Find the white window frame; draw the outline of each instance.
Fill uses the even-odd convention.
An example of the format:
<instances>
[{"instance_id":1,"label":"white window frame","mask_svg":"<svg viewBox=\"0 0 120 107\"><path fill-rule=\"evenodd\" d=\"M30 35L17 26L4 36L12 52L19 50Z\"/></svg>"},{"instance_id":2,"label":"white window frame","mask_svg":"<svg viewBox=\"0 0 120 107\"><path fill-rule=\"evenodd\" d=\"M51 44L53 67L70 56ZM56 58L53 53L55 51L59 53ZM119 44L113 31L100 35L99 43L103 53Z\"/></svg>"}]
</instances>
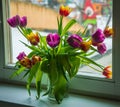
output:
<instances>
[{"instance_id":1,"label":"white window frame","mask_svg":"<svg viewBox=\"0 0 120 107\"><path fill-rule=\"evenodd\" d=\"M109 79L93 77L85 76L81 75L83 76L78 75L74 78L71 80L70 89L71 91L75 93L79 93L93 95L98 96L111 98L120 99L120 68L119 70L120 62L120 41L120 21L119 16L120 18L120 11L119 13L120 8L119 3L120 5L120 1L118 0L113 0L113 26L114 30L113 45L113 54L112 52L113 58L113 63L112 61L113 67L113 79ZM6 16L6 12L8 12L7 15L9 12L7 9L6 4L8 4L8 0L0 0L0 11L2 10L2 12L0 12L0 77L0 81L7 82L9 81L9 82L13 81L12 82L20 84L20 83L24 83L24 79L22 82L19 78L21 77L13 78L14 79L10 80L9 77L15 69L11 66L7 65L6 64L7 59L11 58L7 55L9 52L8 47L10 44L8 41L10 38L8 34L9 34L7 30L8 27L6 21L7 17Z\"/></svg>"}]
</instances>

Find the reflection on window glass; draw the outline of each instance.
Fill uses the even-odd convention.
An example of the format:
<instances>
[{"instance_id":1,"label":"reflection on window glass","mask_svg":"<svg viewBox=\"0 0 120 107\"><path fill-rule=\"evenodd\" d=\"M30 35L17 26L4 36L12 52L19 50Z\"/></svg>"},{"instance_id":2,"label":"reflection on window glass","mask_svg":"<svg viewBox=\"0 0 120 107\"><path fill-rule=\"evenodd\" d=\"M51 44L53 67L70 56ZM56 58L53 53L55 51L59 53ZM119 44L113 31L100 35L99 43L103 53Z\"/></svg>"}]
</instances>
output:
<instances>
[{"instance_id":1,"label":"reflection on window glass","mask_svg":"<svg viewBox=\"0 0 120 107\"><path fill-rule=\"evenodd\" d=\"M63 4L67 5L72 8L72 11L69 16L65 19L65 23L72 18L76 19L77 20L77 24L76 25L72 27L71 31L77 30L81 29L81 32L87 25L88 31L88 33L92 33L91 34L98 28L104 29L106 26L107 25L111 26L112 28L112 0L10 0L10 16L14 16L14 15L18 14L21 16L27 16L28 22L27 28L28 27L32 28L35 30L39 31L42 35L46 36L49 32L53 32L57 30L57 22L56 18L58 15L58 10L60 5ZM12 29L11 28L12 34L12 63L15 63L16 61L16 56L22 51L20 50L25 50L25 53L28 53L30 50L29 51L27 47L26 49L23 45L19 40L21 40L27 43L29 41L26 41L22 35L21 37L19 33L16 28ZM91 57L93 59L106 66L107 65L111 65L112 63L112 39L110 38L108 39L106 39L105 43L106 43L108 51L107 52L104 56L104 58L101 54L101 56L96 53ZM90 72L91 70L87 67L82 66L81 71L86 71L86 70Z\"/></svg>"}]
</instances>

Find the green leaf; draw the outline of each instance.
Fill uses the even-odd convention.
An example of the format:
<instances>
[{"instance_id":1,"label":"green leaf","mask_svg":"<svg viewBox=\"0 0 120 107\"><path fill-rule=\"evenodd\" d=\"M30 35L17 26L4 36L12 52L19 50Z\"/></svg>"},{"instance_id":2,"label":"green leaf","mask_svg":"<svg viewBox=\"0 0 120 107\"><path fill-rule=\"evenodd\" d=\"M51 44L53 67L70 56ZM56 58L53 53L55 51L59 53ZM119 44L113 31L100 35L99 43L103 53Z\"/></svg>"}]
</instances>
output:
<instances>
[{"instance_id":1,"label":"green leaf","mask_svg":"<svg viewBox=\"0 0 120 107\"><path fill-rule=\"evenodd\" d=\"M22 43L27 47L32 50L35 51L40 52L40 51L37 47L33 46L30 46L25 43L21 41L20 42Z\"/></svg>"},{"instance_id":2,"label":"green leaf","mask_svg":"<svg viewBox=\"0 0 120 107\"><path fill-rule=\"evenodd\" d=\"M60 34L60 30L59 25L60 23L58 18L57 16L57 20L58 30L58 34Z\"/></svg>"},{"instance_id":3,"label":"green leaf","mask_svg":"<svg viewBox=\"0 0 120 107\"><path fill-rule=\"evenodd\" d=\"M49 87L47 90L42 96L48 95L49 93Z\"/></svg>"},{"instance_id":4,"label":"green leaf","mask_svg":"<svg viewBox=\"0 0 120 107\"><path fill-rule=\"evenodd\" d=\"M66 74L66 70L71 78L71 71L70 73L71 66L68 60L68 55L64 54L58 54L56 57L57 61L58 71L59 69L61 73L62 72L66 80L68 80Z\"/></svg>"},{"instance_id":5,"label":"green leaf","mask_svg":"<svg viewBox=\"0 0 120 107\"><path fill-rule=\"evenodd\" d=\"M70 81L68 79L68 77L66 73L66 69L64 69L62 64L58 59L57 65L59 72L62 72L64 77L66 80L66 81Z\"/></svg>"},{"instance_id":6,"label":"green leaf","mask_svg":"<svg viewBox=\"0 0 120 107\"><path fill-rule=\"evenodd\" d=\"M31 82L33 78L36 74L36 73L40 68L40 62L38 62L34 65L33 66L30 71L29 76L27 82L28 80L28 84L31 84Z\"/></svg>"},{"instance_id":7,"label":"green leaf","mask_svg":"<svg viewBox=\"0 0 120 107\"><path fill-rule=\"evenodd\" d=\"M91 45L91 49L97 52L98 52L98 50L92 46Z\"/></svg>"},{"instance_id":8,"label":"green leaf","mask_svg":"<svg viewBox=\"0 0 120 107\"><path fill-rule=\"evenodd\" d=\"M83 60L87 62L85 63L90 63L97 66L102 69L103 69L103 66L90 59L84 56L79 56L79 58L83 59Z\"/></svg>"},{"instance_id":9,"label":"green leaf","mask_svg":"<svg viewBox=\"0 0 120 107\"><path fill-rule=\"evenodd\" d=\"M44 73L48 73L49 72L49 68L47 67L49 67L49 63L48 60L45 60L41 62L41 71L46 72Z\"/></svg>"},{"instance_id":10,"label":"green leaf","mask_svg":"<svg viewBox=\"0 0 120 107\"><path fill-rule=\"evenodd\" d=\"M69 58L71 66L72 66L71 68L71 72L73 78L74 77L78 71L81 63L80 58L73 56Z\"/></svg>"},{"instance_id":11,"label":"green leaf","mask_svg":"<svg viewBox=\"0 0 120 107\"><path fill-rule=\"evenodd\" d=\"M27 84L26 87L29 94L29 96L31 96L30 85L31 84Z\"/></svg>"},{"instance_id":12,"label":"green leaf","mask_svg":"<svg viewBox=\"0 0 120 107\"><path fill-rule=\"evenodd\" d=\"M90 52L85 54L85 56L89 56L95 53L96 51L95 52L94 50Z\"/></svg>"},{"instance_id":13,"label":"green leaf","mask_svg":"<svg viewBox=\"0 0 120 107\"><path fill-rule=\"evenodd\" d=\"M69 29L70 27L71 29L72 25L74 25L77 21L75 19L71 19L64 28L61 35L62 37Z\"/></svg>"},{"instance_id":14,"label":"green leaf","mask_svg":"<svg viewBox=\"0 0 120 107\"><path fill-rule=\"evenodd\" d=\"M32 30L31 28L27 28L25 29L27 34L29 34L33 31Z\"/></svg>"},{"instance_id":15,"label":"green leaf","mask_svg":"<svg viewBox=\"0 0 120 107\"><path fill-rule=\"evenodd\" d=\"M63 27L62 29L62 26L63 16L60 16L60 22L58 18L57 17L58 27L58 34L61 35Z\"/></svg>"},{"instance_id":16,"label":"green leaf","mask_svg":"<svg viewBox=\"0 0 120 107\"><path fill-rule=\"evenodd\" d=\"M27 56L29 57L27 58L29 58L33 57L32 56L37 54L37 52L35 51L30 52Z\"/></svg>"},{"instance_id":17,"label":"green leaf","mask_svg":"<svg viewBox=\"0 0 120 107\"><path fill-rule=\"evenodd\" d=\"M64 58L64 60L62 61L64 69L68 72L70 79L72 77L71 68L71 66L68 59L68 58L67 54Z\"/></svg>"},{"instance_id":18,"label":"green leaf","mask_svg":"<svg viewBox=\"0 0 120 107\"><path fill-rule=\"evenodd\" d=\"M40 95L41 87L41 81L43 73L43 72L39 69L36 75L36 84L37 94L36 98L39 99Z\"/></svg>"},{"instance_id":19,"label":"green leaf","mask_svg":"<svg viewBox=\"0 0 120 107\"><path fill-rule=\"evenodd\" d=\"M30 70L30 71L27 81L27 89L30 96L30 87L33 77L35 77L36 73L40 68L40 62L38 62L34 65L33 66Z\"/></svg>"},{"instance_id":20,"label":"green leaf","mask_svg":"<svg viewBox=\"0 0 120 107\"><path fill-rule=\"evenodd\" d=\"M30 70L29 70L24 74L23 78L24 78L29 74Z\"/></svg>"},{"instance_id":21,"label":"green leaf","mask_svg":"<svg viewBox=\"0 0 120 107\"><path fill-rule=\"evenodd\" d=\"M40 45L41 43L42 49L43 49L47 51L48 51L47 45L46 38L45 36L41 36L40 34L40 41L41 39Z\"/></svg>"},{"instance_id":22,"label":"green leaf","mask_svg":"<svg viewBox=\"0 0 120 107\"><path fill-rule=\"evenodd\" d=\"M64 97L68 89L67 82L63 75L61 74L63 73L59 73L59 75L57 83L55 86L54 91L55 98L58 104L60 104Z\"/></svg>"},{"instance_id":23,"label":"green leaf","mask_svg":"<svg viewBox=\"0 0 120 107\"><path fill-rule=\"evenodd\" d=\"M23 72L26 68L22 66L23 67L21 67L10 76L10 78L12 78L16 76L17 76Z\"/></svg>"},{"instance_id":24,"label":"green leaf","mask_svg":"<svg viewBox=\"0 0 120 107\"><path fill-rule=\"evenodd\" d=\"M58 73L59 71L57 67L56 60L57 59L51 58L49 61L48 71L49 69L48 74L48 76L50 80L50 84L54 85L57 81L58 77Z\"/></svg>"}]
</instances>

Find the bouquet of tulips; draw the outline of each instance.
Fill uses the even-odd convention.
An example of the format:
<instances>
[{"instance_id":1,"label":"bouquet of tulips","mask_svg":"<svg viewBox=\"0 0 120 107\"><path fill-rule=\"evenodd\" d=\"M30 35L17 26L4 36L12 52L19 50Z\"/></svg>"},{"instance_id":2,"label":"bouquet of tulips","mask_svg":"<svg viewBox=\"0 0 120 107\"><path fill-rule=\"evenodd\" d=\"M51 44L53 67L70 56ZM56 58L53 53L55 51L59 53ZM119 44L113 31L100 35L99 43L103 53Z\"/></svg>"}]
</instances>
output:
<instances>
[{"instance_id":1,"label":"bouquet of tulips","mask_svg":"<svg viewBox=\"0 0 120 107\"><path fill-rule=\"evenodd\" d=\"M75 19L71 19L64 27L63 24L63 18L68 16L70 14L71 10L68 6L65 6L61 5L59 11L59 17L57 18L58 28L57 32L53 33L49 33L47 36L43 36L39 33L38 32L34 32L31 28L26 28L27 22L27 17L25 16L21 17L17 15L7 20L8 24L12 27L17 27L18 29L22 34L28 41L30 43L25 43L21 41L24 45L30 49L32 51L27 55L25 54L23 50L22 51L17 57L18 61L16 62L16 66L18 69L13 73L11 77L14 77L24 72L24 77L27 77L27 89L30 95L30 86L33 79L35 79L35 82L37 94L37 98L41 97L40 96L41 90L41 83L43 75L46 74L49 80L49 86L47 92L43 95L49 94L52 89L52 91L53 95L58 103L60 103L64 97L65 94L67 90L67 87L69 80L75 76L79 70L81 65L89 65L90 63L91 68L95 68L91 66L94 65L101 69L97 70L99 71L108 78L112 78L112 73L110 69L110 66L104 67L104 66L97 63L89 58L88 56L92 55L94 52L98 52L99 54L103 54L107 51L106 46L104 42L105 39L109 37L113 34L112 28L106 27L103 32L101 29L97 29L92 35L85 33L87 32L87 28L85 28L83 32L77 31L74 34L68 31L76 22L77 21Z\"/></svg>"}]
</instances>

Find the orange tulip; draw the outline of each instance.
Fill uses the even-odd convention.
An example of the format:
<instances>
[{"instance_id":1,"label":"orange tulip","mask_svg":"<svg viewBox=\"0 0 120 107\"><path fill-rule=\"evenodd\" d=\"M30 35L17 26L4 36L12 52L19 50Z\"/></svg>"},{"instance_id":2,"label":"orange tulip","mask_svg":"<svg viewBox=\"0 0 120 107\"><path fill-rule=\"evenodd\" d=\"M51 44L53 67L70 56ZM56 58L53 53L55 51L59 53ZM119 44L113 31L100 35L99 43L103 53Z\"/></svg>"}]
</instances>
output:
<instances>
[{"instance_id":1,"label":"orange tulip","mask_svg":"<svg viewBox=\"0 0 120 107\"><path fill-rule=\"evenodd\" d=\"M38 33L34 34L32 31L28 36L27 34L27 39L29 40L32 45L37 45L39 42L39 38Z\"/></svg>"},{"instance_id":2,"label":"orange tulip","mask_svg":"<svg viewBox=\"0 0 120 107\"><path fill-rule=\"evenodd\" d=\"M32 63L33 65L40 61L41 61L41 57L37 56L33 56L32 59Z\"/></svg>"},{"instance_id":3,"label":"orange tulip","mask_svg":"<svg viewBox=\"0 0 120 107\"><path fill-rule=\"evenodd\" d=\"M31 68L32 67L31 62L31 61L26 55L21 61L20 59L20 64L27 68Z\"/></svg>"},{"instance_id":4,"label":"orange tulip","mask_svg":"<svg viewBox=\"0 0 120 107\"><path fill-rule=\"evenodd\" d=\"M92 41L90 40L86 42L86 41L81 42L80 44L80 48L84 51L86 51L84 52L88 51L92 43Z\"/></svg>"},{"instance_id":5,"label":"orange tulip","mask_svg":"<svg viewBox=\"0 0 120 107\"><path fill-rule=\"evenodd\" d=\"M107 26L104 31L105 37L111 37L109 36L113 35L113 29L108 26Z\"/></svg>"},{"instance_id":6,"label":"orange tulip","mask_svg":"<svg viewBox=\"0 0 120 107\"><path fill-rule=\"evenodd\" d=\"M112 75L111 66L108 66L104 68L103 71L103 75L107 77L105 78L111 79L112 77Z\"/></svg>"},{"instance_id":7,"label":"orange tulip","mask_svg":"<svg viewBox=\"0 0 120 107\"><path fill-rule=\"evenodd\" d=\"M65 6L61 5L60 8L59 12L61 16L65 16L65 17L69 15L71 11L71 10L72 9L67 6Z\"/></svg>"}]
</instances>

